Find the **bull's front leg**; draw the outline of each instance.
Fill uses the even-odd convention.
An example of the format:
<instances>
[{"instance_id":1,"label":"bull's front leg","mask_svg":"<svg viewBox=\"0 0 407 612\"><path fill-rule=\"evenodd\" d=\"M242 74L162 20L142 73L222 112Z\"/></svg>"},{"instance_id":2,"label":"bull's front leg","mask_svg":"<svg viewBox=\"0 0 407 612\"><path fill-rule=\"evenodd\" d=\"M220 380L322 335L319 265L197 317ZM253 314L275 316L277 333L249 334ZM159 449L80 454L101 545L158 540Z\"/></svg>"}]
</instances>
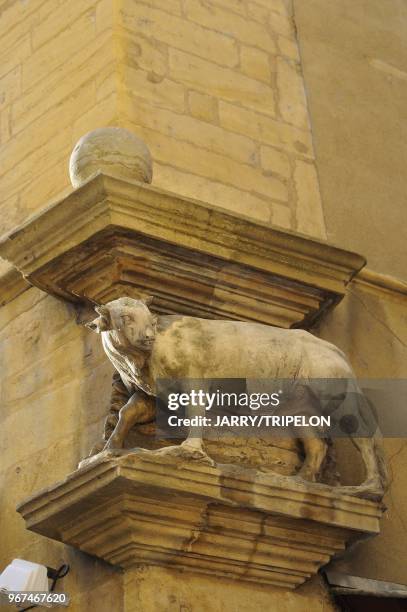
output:
<instances>
[{"instance_id":1,"label":"bull's front leg","mask_svg":"<svg viewBox=\"0 0 407 612\"><path fill-rule=\"evenodd\" d=\"M158 454L170 456L179 457L186 459L198 460L214 466L214 461L207 455L203 441L204 426L201 424L206 414L205 406L200 405L194 406L190 404L186 410L186 418L191 419L194 417L198 417L199 424L189 427L187 438L181 444L167 447L154 451ZM187 388L183 391L190 393L191 389ZM210 390L202 387L203 392Z\"/></svg>"},{"instance_id":2,"label":"bull's front leg","mask_svg":"<svg viewBox=\"0 0 407 612\"><path fill-rule=\"evenodd\" d=\"M113 375L109 411L105 419L103 436L92 448L89 454L89 457L93 456L101 452L105 448L106 444L115 428L118 422L120 410L128 401L131 396L125 386L118 372L116 370Z\"/></svg>"},{"instance_id":3,"label":"bull's front leg","mask_svg":"<svg viewBox=\"0 0 407 612\"><path fill-rule=\"evenodd\" d=\"M154 417L155 412L153 403L140 392L135 392L123 407L119 410L119 417L117 423L103 450L122 449L127 436L130 430L134 425L144 423L151 421Z\"/></svg>"},{"instance_id":4,"label":"bull's front leg","mask_svg":"<svg viewBox=\"0 0 407 612\"><path fill-rule=\"evenodd\" d=\"M186 440L180 445L183 450L192 454L192 456L201 457L199 456L206 457L206 452L204 446L203 439L204 427L200 424L194 426L190 426ZM191 419L197 416L201 423L205 416L206 412L205 407L199 406L195 407L189 406L187 410L187 418Z\"/></svg>"}]
</instances>

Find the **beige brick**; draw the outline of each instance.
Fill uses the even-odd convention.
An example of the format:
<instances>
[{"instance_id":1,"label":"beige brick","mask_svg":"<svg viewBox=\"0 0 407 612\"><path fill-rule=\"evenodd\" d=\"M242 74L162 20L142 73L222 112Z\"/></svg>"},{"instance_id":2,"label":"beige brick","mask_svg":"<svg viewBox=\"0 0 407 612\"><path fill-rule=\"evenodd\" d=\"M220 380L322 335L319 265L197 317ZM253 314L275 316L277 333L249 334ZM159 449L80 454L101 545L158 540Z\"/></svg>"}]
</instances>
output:
<instances>
[{"instance_id":1,"label":"beige brick","mask_svg":"<svg viewBox=\"0 0 407 612\"><path fill-rule=\"evenodd\" d=\"M22 82L23 91L27 89L43 78L47 78L49 73L67 62L71 55L75 54L88 45L95 36L95 26L90 20L87 15L83 15L68 29L64 31L44 45L31 55L23 65Z\"/></svg>"},{"instance_id":2,"label":"beige brick","mask_svg":"<svg viewBox=\"0 0 407 612\"><path fill-rule=\"evenodd\" d=\"M273 203L272 208L272 221L273 225L284 228L289 229L294 229L293 224L293 217L291 209L287 206L275 203Z\"/></svg>"},{"instance_id":3,"label":"beige brick","mask_svg":"<svg viewBox=\"0 0 407 612\"><path fill-rule=\"evenodd\" d=\"M286 178L290 176L291 172L290 161L286 154L271 147L265 146L261 146L260 153L261 165L264 171L267 172L280 175Z\"/></svg>"},{"instance_id":4,"label":"beige brick","mask_svg":"<svg viewBox=\"0 0 407 612\"><path fill-rule=\"evenodd\" d=\"M227 9L231 11L246 16L246 0L212 0L213 4Z\"/></svg>"},{"instance_id":5,"label":"beige brick","mask_svg":"<svg viewBox=\"0 0 407 612\"><path fill-rule=\"evenodd\" d=\"M58 36L58 34L64 30L69 30L69 26L84 14L94 24L96 19L95 10L95 0L71 0L62 6L59 2L55 3L54 9L46 18L41 20L40 23L32 28L32 40L33 48L36 49L48 41Z\"/></svg>"},{"instance_id":6,"label":"beige brick","mask_svg":"<svg viewBox=\"0 0 407 612\"><path fill-rule=\"evenodd\" d=\"M269 222L271 214L271 210L274 204L247 192L243 192L231 186L224 185L189 173L177 170L172 167L157 163L155 166L154 179L154 183L162 188L179 193L187 197L194 198L214 204L233 212L238 213L259 221Z\"/></svg>"},{"instance_id":7,"label":"beige brick","mask_svg":"<svg viewBox=\"0 0 407 612\"><path fill-rule=\"evenodd\" d=\"M202 93L194 91L188 91L188 102L189 110L192 116L203 121L214 123L218 121L217 99Z\"/></svg>"},{"instance_id":8,"label":"beige brick","mask_svg":"<svg viewBox=\"0 0 407 612\"><path fill-rule=\"evenodd\" d=\"M116 24L115 14L115 10L116 6L114 0L100 0L97 4L95 10L95 16L96 20L95 25L96 34L100 34L108 29L113 30L113 28Z\"/></svg>"},{"instance_id":9,"label":"beige brick","mask_svg":"<svg viewBox=\"0 0 407 612\"><path fill-rule=\"evenodd\" d=\"M117 124L118 104L117 93L114 92L104 99L99 101L96 105L92 106L85 112L81 113L74 123L71 136L71 148L75 145L79 138L89 131L100 127L113 126Z\"/></svg>"},{"instance_id":10,"label":"beige brick","mask_svg":"<svg viewBox=\"0 0 407 612\"><path fill-rule=\"evenodd\" d=\"M158 106L171 109L175 111L183 112L185 107L185 95L183 86L171 80L151 72L147 72L129 67L125 65L123 73L123 85L130 92L134 91L139 96Z\"/></svg>"},{"instance_id":11,"label":"beige brick","mask_svg":"<svg viewBox=\"0 0 407 612\"><path fill-rule=\"evenodd\" d=\"M187 23L185 19L146 6L138 2L126 0L121 11L121 21L129 29L133 31L135 36L142 34L149 38L152 37L157 40L180 49L212 60L226 66L235 66L238 62L238 51L235 41L221 33L211 31L196 24Z\"/></svg>"},{"instance_id":12,"label":"beige brick","mask_svg":"<svg viewBox=\"0 0 407 612\"><path fill-rule=\"evenodd\" d=\"M29 201L31 210L35 210L43 207L50 200L61 196L72 188L69 177L68 170L67 160L69 160L70 150L69 146L57 161L57 163L49 165L43 174L34 176L32 182L21 191L21 201L25 203Z\"/></svg>"},{"instance_id":13,"label":"beige brick","mask_svg":"<svg viewBox=\"0 0 407 612\"><path fill-rule=\"evenodd\" d=\"M64 65L63 74L58 68L48 75L46 79L39 81L29 92L25 92L13 105L12 115L14 132L17 133L54 106L59 104L80 86L104 71L107 65L111 65L112 59L112 47L109 33L103 33L97 39L90 41L88 45L77 53L69 57Z\"/></svg>"},{"instance_id":14,"label":"beige brick","mask_svg":"<svg viewBox=\"0 0 407 612\"><path fill-rule=\"evenodd\" d=\"M30 22L32 26L44 22L53 11L55 11L57 6L62 10L64 10L66 4L65 0L44 0L41 4L39 2L35 3L27 2L27 4L37 4L37 10L35 12L35 17L30 18ZM80 0L73 0L79 5ZM96 2L99 0L95 0L95 4Z\"/></svg>"},{"instance_id":15,"label":"beige brick","mask_svg":"<svg viewBox=\"0 0 407 612\"><path fill-rule=\"evenodd\" d=\"M278 36L278 45L280 52L280 54L296 61L300 62L300 57L298 45L297 40L292 38L288 38L284 36Z\"/></svg>"},{"instance_id":16,"label":"beige brick","mask_svg":"<svg viewBox=\"0 0 407 612\"><path fill-rule=\"evenodd\" d=\"M248 165L239 163L229 158L208 151L192 144L178 142L173 139L141 128L142 134L152 151L153 158L164 163L208 178L223 183L231 185L245 191L259 194L267 198L272 198L277 200L286 201L288 197L287 185L275 177L264 176L259 168L254 168Z\"/></svg>"},{"instance_id":17,"label":"beige brick","mask_svg":"<svg viewBox=\"0 0 407 612\"><path fill-rule=\"evenodd\" d=\"M143 4L145 7L144 11L148 12L149 7L159 9L172 14L178 15L182 15L182 0L137 0L137 4ZM124 0L124 4L129 4L134 3L134 0Z\"/></svg>"},{"instance_id":18,"label":"beige brick","mask_svg":"<svg viewBox=\"0 0 407 612\"><path fill-rule=\"evenodd\" d=\"M38 21L38 16L35 12L30 14L30 13L24 18L19 19L15 22L7 19L7 11L0 9L0 32L1 42L2 64L3 62L3 55L9 52L13 48L18 49L19 44L24 41L27 36L31 36L32 25ZM18 4L17 2L12 4Z\"/></svg>"},{"instance_id":19,"label":"beige brick","mask_svg":"<svg viewBox=\"0 0 407 612\"><path fill-rule=\"evenodd\" d=\"M0 110L0 145L4 145L11 137L11 108L7 107Z\"/></svg>"},{"instance_id":20,"label":"beige brick","mask_svg":"<svg viewBox=\"0 0 407 612\"><path fill-rule=\"evenodd\" d=\"M267 53L256 48L242 45L240 48L240 64L242 72L249 76L267 83L270 84L271 78L271 70L270 55Z\"/></svg>"},{"instance_id":21,"label":"beige brick","mask_svg":"<svg viewBox=\"0 0 407 612\"><path fill-rule=\"evenodd\" d=\"M273 116L275 112L275 103L273 89L265 84L227 68L220 67L212 63L174 49L170 49L170 73L175 81L180 81L195 89L229 101L240 103L247 107L256 109Z\"/></svg>"},{"instance_id":22,"label":"beige brick","mask_svg":"<svg viewBox=\"0 0 407 612\"><path fill-rule=\"evenodd\" d=\"M80 88L71 92L71 96L65 100L59 105L54 107L48 112L46 122L40 117L28 127L22 131L18 138L12 138L5 146L0 149L0 175L3 176L12 168L31 153L46 143L50 149L49 144L64 127L71 126L75 118L86 112L95 102L95 88L94 84L88 84ZM4 188L4 178L2 178L0 184L0 189Z\"/></svg>"},{"instance_id":23,"label":"beige brick","mask_svg":"<svg viewBox=\"0 0 407 612\"><path fill-rule=\"evenodd\" d=\"M273 119L264 115L221 101L219 104L220 124L227 129L250 137L262 143L269 144L283 150L290 151L304 155L313 156L313 151L311 135L309 131L300 129Z\"/></svg>"},{"instance_id":24,"label":"beige brick","mask_svg":"<svg viewBox=\"0 0 407 612\"><path fill-rule=\"evenodd\" d=\"M27 36L16 41L14 45L7 50L1 48L0 77L1 77L7 74L17 67L31 55L31 46L29 33Z\"/></svg>"},{"instance_id":25,"label":"beige brick","mask_svg":"<svg viewBox=\"0 0 407 612\"><path fill-rule=\"evenodd\" d=\"M117 63L114 61L106 65L105 66L102 71L97 74L95 79L96 97L97 102L104 99L108 96L114 93L117 93L118 86L117 79Z\"/></svg>"},{"instance_id":26,"label":"beige brick","mask_svg":"<svg viewBox=\"0 0 407 612\"><path fill-rule=\"evenodd\" d=\"M285 121L304 129L309 127L308 113L303 81L303 77L300 71L299 65L292 60L280 56L277 60L277 83L279 95L278 99L280 112Z\"/></svg>"},{"instance_id":27,"label":"beige brick","mask_svg":"<svg viewBox=\"0 0 407 612\"><path fill-rule=\"evenodd\" d=\"M294 175L296 194L297 192L297 204L296 211L297 231L317 238L326 239L326 231L321 202L318 178L314 164L298 160L296 164Z\"/></svg>"},{"instance_id":28,"label":"beige brick","mask_svg":"<svg viewBox=\"0 0 407 612\"><path fill-rule=\"evenodd\" d=\"M200 24L208 28L231 35L240 41L274 53L276 49L275 43L269 32L265 26L245 17L240 17L236 15L231 15L230 11L213 6L213 4L206 3L199 0L185 0L184 5L187 18Z\"/></svg>"},{"instance_id":29,"label":"beige brick","mask_svg":"<svg viewBox=\"0 0 407 612\"><path fill-rule=\"evenodd\" d=\"M248 15L253 19L257 21L262 24L267 24L269 19L270 11L270 6L266 7L258 4L254 2L248 2Z\"/></svg>"},{"instance_id":30,"label":"beige brick","mask_svg":"<svg viewBox=\"0 0 407 612\"><path fill-rule=\"evenodd\" d=\"M16 38L18 38L21 32L21 25L25 23L26 31L30 29L33 19L43 10L42 6L49 4L50 0L37 1L35 2L1 2L0 34L1 37L12 29L14 29L17 35ZM51 0L55 3L55 0Z\"/></svg>"},{"instance_id":31,"label":"beige brick","mask_svg":"<svg viewBox=\"0 0 407 612\"><path fill-rule=\"evenodd\" d=\"M155 40L141 35L136 35L125 28L120 28L117 42L118 60L136 68L140 68L147 71L152 71L157 74L164 75L168 74L168 51L166 45Z\"/></svg>"},{"instance_id":32,"label":"beige brick","mask_svg":"<svg viewBox=\"0 0 407 612\"><path fill-rule=\"evenodd\" d=\"M292 37L294 38L295 36L292 19L287 15L271 11L269 19L269 24L273 32L285 36Z\"/></svg>"},{"instance_id":33,"label":"beige brick","mask_svg":"<svg viewBox=\"0 0 407 612\"><path fill-rule=\"evenodd\" d=\"M287 15L290 13L289 8L291 9L291 7L293 0L257 0L255 1L264 6L269 6L271 9L273 11L283 15Z\"/></svg>"},{"instance_id":34,"label":"beige brick","mask_svg":"<svg viewBox=\"0 0 407 612\"><path fill-rule=\"evenodd\" d=\"M156 109L142 99L128 96L125 102L124 114L130 121L161 133L161 134L194 144L241 162L251 164L257 163L256 144L251 139L241 135L232 133L215 125L209 124L188 115L182 115L163 109Z\"/></svg>"},{"instance_id":35,"label":"beige brick","mask_svg":"<svg viewBox=\"0 0 407 612\"><path fill-rule=\"evenodd\" d=\"M20 194L16 194L13 196L0 195L0 236L7 233L18 226L23 219L23 216L20 201ZM2 459L2 465L4 465L3 458Z\"/></svg>"},{"instance_id":36,"label":"beige brick","mask_svg":"<svg viewBox=\"0 0 407 612\"><path fill-rule=\"evenodd\" d=\"M20 193L42 174L45 169L55 164L55 160L65 155L66 165L72 147L71 138L71 133L72 129L70 125L61 129L52 137L52 149L49 145L49 141L44 143L33 150L25 157L9 169L9 170L1 179L1 188L3 193L12 194ZM32 196L28 189L28 202Z\"/></svg>"},{"instance_id":37,"label":"beige brick","mask_svg":"<svg viewBox=\"0 0 407 612\"><path fill-rule=\"evenodd\" d=\"M1 78L0 79L0 109L1 109L10 104L16 99L17 99L21 92L21 66L18 66L12 70Z\"/></svg>"}]
</instances>

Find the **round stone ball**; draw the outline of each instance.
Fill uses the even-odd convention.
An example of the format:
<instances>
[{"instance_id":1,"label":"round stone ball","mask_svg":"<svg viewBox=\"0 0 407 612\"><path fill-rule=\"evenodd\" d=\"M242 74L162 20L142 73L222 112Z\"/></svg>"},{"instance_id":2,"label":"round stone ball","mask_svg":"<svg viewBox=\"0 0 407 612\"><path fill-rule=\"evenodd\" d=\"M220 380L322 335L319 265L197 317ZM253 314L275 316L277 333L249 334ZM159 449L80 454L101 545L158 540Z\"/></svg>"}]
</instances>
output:
<instances>
[{"instance_id":1,"label":"round stone ball","mask_svg":"<svg viewBox=\"0 0 407 612\"><path fill-rule=\"evenodd\" d=\"M74 188L78 188L93 174L99 171L119 178L135 180L142 182L151 183L152 179L152 160L150 152L144 141L127 129L116 127L107 127L93 130L82 137L75 146L70 157L69 168L70 179Z\"/></svg>"}]
</instances>

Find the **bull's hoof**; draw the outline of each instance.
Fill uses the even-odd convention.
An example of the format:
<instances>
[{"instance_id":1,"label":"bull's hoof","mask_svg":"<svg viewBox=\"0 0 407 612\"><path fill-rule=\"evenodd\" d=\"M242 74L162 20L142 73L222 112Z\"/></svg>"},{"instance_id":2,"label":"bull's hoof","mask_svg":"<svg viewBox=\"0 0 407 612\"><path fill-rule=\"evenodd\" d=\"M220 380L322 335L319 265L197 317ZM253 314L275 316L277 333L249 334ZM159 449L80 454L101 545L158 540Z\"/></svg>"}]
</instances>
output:
<instances>
[{"instance_id":1,"label":"bull's hoof","mask_svg":"<svg viewBox=\"0 0 407 612\"><path fill-rule=\"evenodd\" d=\"M209 457L203 448L203 446L198 446L194 444L190 444L186 442L184 443L159 449L153 452L154 454L189 460L197 461L201 463L205 463L209 465L214 466L215 462Z\"/></svg>"},{"instance_id":2,"label":"bull's hoof","mask_svg":"<svg viewBox=\"0 0 407 612\"><path fill-rule=\"evenodd\" d=\"M338 487L341 493L350 495L373 501L381 501L384 494L384 490L382 485L379 480L373 479L375 480L367 480L360 485L350 486L342 486Z\"/></svg>"},{"instance_id":3,"label":"bull's hoof","mask_svg":"<svg viewBox=\"0 0 407 612\"><path fill-rule=\"evenodd\" d=\"M103 459L105 459L124 455L129 453L129 450L117 449L107 449L103 448L100 452L91 455L84 459L80 461L78 465L78 469L86 467Z\"/></svg>"},{"instance_id":4,"label":"bull's hoof","mask_svg":"<svg viewBox=\"0 0 407 612\"><path fill-rule=\"evenodd\" d=\"M301 470L293 477L298 480L309 483L315 483L318 481L315 473L309 470Z\"/></svg>"}]
</instances>

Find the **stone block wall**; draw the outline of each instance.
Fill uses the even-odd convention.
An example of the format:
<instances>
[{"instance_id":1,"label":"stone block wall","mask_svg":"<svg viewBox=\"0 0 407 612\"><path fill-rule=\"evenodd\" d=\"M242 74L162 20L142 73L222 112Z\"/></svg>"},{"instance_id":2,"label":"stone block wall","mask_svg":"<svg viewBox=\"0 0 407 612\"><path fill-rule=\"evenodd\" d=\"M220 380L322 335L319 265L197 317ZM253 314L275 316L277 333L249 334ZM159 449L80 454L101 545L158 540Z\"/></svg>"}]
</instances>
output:
<instances>
[{"instance_id":1,"label":"stone block wall","mask_svg":"<svg viewBox=\"0 0 407 612\"><path fill-rule=\"evenodd\" d=\"M24 498L64 477L76 468L77 464L103 430L103 418L108 406L111 382L111 371L97 337L76 324L75 309L33 288L0 309L0 369L1 373L0 402L1 410L0 461L0 512L1 520L0 571L16 557L55 567L68 562L73 570L63 582L63 589L73 598L69 610L80 612L95 604L101 612L120 612L122 608L122 576L119 570L90 556L26 530L23 521L16 511L17 504ZM1 610L10 608L0 605Z\"/></svg>"},{"instance_id":2,"label":"stone block wall","mask_svg":"<svg viewBox=\"0 0 407 612\"><path fill-rule=\"evenodd\" d=\"M121 123L139 133L150 146L155 162L154 183L161 187L216 204L260 220L321 238L326 238L302 73L295 32L290 13L290 3L279 0L252 2L245 0L184 0L137 2L123 0L117 6L117 37L120 71L119 116Z\"/></svg>"},{"instance_id":3,"label":"stone block wall","mask_svg":"<svg viewBox=\"0 0 407 612\"><path fill-rule=\"evenodd\" d=\"M113 122L116 115L115 63L112 48L112 21L110 16L112 9L110 0L73 0L67 3L56 0L1 1L0 8L0 38L1 42L0 81L0 235L22 222L36 210L44 206L49 198L55 197L70 186L67 165L70 153L76 140L90 129Z\"/></svg>"},{"instance_id":4,"label":"stone block wall","mask_svg":"<svg viewBox=\"0 0 407 612\"><path fill-rule=\"evenodd\" d=\"M155 160L154 185L216 204L270 224L293 229L322 239L326 237L300 60L289 1L210 0L71 0L68 7L60 0L2 2L0 17L1 60L0 65L0 234L11 229L69 187L67 164L73 145L86 131L111 124L130 128L146 140Z\"/></svg>"}]
</instances>

